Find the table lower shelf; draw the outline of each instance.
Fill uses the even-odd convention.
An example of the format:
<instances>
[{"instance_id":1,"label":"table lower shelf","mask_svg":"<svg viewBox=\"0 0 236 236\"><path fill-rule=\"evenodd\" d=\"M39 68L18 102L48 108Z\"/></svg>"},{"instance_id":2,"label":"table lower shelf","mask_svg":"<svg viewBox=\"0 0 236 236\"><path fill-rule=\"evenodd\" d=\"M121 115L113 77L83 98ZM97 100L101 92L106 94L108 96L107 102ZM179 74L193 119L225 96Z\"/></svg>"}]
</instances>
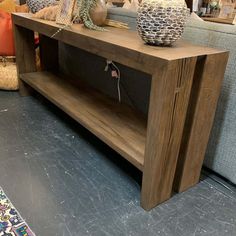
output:
<instances>
[{"instance_id":1,"label":"table lower shelf","mask_svg":"<svg viewBox=\"0 0 236 236\"><path fill-rule=\"evenodd\" d=\"M135 166L142 171L144 162L144 157L146 137L146 131L147 121L143 114L126 105L122 104L90 87L86 86L80 82L77 87L62 76L48 72L36 72L32 73L19 74L21 79L48 99L81 124L129 161Z\"/></svg>"}]
</instances>

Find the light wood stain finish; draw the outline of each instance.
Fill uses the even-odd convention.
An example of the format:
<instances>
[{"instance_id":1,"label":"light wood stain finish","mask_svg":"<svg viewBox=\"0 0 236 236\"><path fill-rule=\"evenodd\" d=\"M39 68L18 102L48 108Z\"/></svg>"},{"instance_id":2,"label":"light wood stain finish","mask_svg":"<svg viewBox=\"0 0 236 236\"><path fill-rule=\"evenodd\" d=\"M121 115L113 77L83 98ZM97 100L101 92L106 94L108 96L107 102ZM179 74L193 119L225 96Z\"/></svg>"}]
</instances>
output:
<instances>
[{"instance_id":1,"label":"light wood stain finish","mask_svg":"<svg viewBox=\"0 0 236 236\"><path fill-rule=\"evenodd\" d=\"M178 192L182 192L199 182L201 168L202 166L207 146L213 122L218 100L220 94L222 81L223 80L228 58L228 52L212 55L208 55L207 57L200 60L196 69L190 104L180 151L178 164L175 179L174 189Z\"/></svg>"},{"instance_id":2,"label":"light wood stain finish","mask_svg":"<svg viewBox=\"0 0 236 236\"><path fill-rule=\"evenodd\" d=\"M196 58L186 58L188 59L179 60L169 63L168 67L163 69L161 74L157 74L153 77L150 102L147 138L143 175L142 200L142 206L146 209L151 209L158 203L162 202L170 198L172 190L172 186L182 135L189 98L191 89L194 70L196 62Z\"/></svg>"},{"instance_id":3,"label":"light wood stain finish","mask_svg":"<svg viewBox=\"0 0 236 236\"><path fill-rule=\"evenodd\" d=\"M109 32L101 32L89 30L80 25L74 25L58 33L53 40L49 38L60 28L55 23L31 18L30 14L12 14L17 36L16 40L17 56L25 57L33 60L33 54L32 45L27 49L21 46L29 41L26 36L31 32L35 31L39 32L41 40L42 64L45 70L55 69L57 65L57 40L130 67L150 74L152 78L149 111L147 119L141 113L104 95L97 91L81 84L75 85L70 83L68 77L63 81L62 76L47 72L35 72L34 62L28 70L18 59L19 75L21 79L46 97L97 136L143 172L141 203L142 207L147 210L170 198L175 176L175 189L181 191L195 184L198 180L211 128L222 81L228 56L227 52L220 50L190 44L181 40L171 47L156 47L145 45L136 32L120 29L108 28ZM199 135L198 129L204 129L205 138ZM54 51L56 58L52 57ZM30 40L34 40L31 35Z\"/></svg>"},{"instance_id":4,"label":"light wood stain finish","mask_svg":"<svg viewBox=\"0 0 236 236\"><path fill-rule=\"evenodd\" d=\"M87 86L80 82L79 86L75 86L72 84L56 75L49 72L39 72L35 73L20 74L21 79L32 87L72 117L110 146L118 152L139 169L143 169L145 143L146 137L146 121L144 117L141 113L133 111L129 106L117 103L116 101Z\"/></svg>"},{"instance_id":5,"label":"light wood stain finish","mask_svg":"<svg viewBox=\"0 0 236 236\"><path fill-rule=\"evenodd\" d=\"M14 28L14 37L16 49L16 61L18 77L20 73L35 72L36 70L36 57L34 39L34 32L20 26L15 25ZM23 81L19 80L19 86L20 92L22 96L26 96L30 94L31 93L31 89L26 85L25 85Z\"/></svg>"}]
</instances>

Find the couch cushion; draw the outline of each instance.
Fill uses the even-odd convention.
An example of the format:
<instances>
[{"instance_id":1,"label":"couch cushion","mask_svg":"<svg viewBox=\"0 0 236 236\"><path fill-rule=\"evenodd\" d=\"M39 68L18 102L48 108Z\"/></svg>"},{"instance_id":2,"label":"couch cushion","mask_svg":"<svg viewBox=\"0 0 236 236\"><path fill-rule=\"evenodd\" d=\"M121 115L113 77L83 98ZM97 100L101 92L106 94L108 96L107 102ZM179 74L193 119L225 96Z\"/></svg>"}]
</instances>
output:
<instances>
[{"instance_id":1,"label":"couch cushion","mask_svg":"<svg viewBox=\"0 0 236 236\"><path fill-rule=\"evenodd\" d=\"M120 21L128 24L131 30L136 30L136 20L137 14L136 12L125 9L118 7L113 7L108 9L108 16L106 16L110 19Z\"/></svg>"},{"instance_id":2,"label":"couch cushion","mask_svg":"<svg viewBox=\"0 0 236 236\"><path fill-rule=\"evenodd\" d=\"M209 142L204 164L208 167L212 169L233 182L236 183L236 114L236 26L205 22L201 22L192 20L187 26L184 33L183 38L195 43L208 46L226 49L230 51L230 56L226 71L221 94L218 105L214 124Z\"/></svg>"}]
</instances>

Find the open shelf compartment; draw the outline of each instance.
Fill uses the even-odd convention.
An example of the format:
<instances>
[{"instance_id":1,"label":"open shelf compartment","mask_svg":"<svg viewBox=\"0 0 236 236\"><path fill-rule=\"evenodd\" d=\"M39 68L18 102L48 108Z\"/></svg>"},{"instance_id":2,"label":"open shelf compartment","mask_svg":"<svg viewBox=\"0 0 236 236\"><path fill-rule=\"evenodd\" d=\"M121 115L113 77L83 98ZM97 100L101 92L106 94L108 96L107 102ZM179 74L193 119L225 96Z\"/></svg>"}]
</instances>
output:
<instances>
[{"instance_id":1,"label":"open shelf compartment","mask_svg":"<svg viewBox=\"0 0 236 236\"><path fill-rule=\"evenodd\" d=\"M141 113L124 104L120 104L115 100L86 85L80 81L76 86L63 76L61 75L49 72L35 72L31 73L20 74L21 79L56 105L90 131L115 150L135 166L142 171L144 162L144 157L146 137L146 130L147 122L145 116Z\"/></svg>"}]
</instances>

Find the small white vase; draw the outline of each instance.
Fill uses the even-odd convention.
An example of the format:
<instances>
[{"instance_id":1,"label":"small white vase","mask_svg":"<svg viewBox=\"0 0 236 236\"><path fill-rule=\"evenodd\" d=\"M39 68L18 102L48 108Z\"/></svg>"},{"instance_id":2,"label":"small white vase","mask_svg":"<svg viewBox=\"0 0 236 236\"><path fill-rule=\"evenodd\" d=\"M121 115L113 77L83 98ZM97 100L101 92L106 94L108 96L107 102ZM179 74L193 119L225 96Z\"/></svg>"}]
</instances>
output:
<instances>
[{"instance_id":1,"label":"small white vase","mask_svg":"<svg viewBox=\"0 0 236 236\"><path fill-rule=\"evenodd\" d=\"M147 43L153 45L157 45L168 46L180 38L183 32L185 24L187 19L190 14L190 12L186 5L185 0L143 0L138 10L137 24L137 28L140 35L143 40Z\"/></svg>"}]
</instances>

